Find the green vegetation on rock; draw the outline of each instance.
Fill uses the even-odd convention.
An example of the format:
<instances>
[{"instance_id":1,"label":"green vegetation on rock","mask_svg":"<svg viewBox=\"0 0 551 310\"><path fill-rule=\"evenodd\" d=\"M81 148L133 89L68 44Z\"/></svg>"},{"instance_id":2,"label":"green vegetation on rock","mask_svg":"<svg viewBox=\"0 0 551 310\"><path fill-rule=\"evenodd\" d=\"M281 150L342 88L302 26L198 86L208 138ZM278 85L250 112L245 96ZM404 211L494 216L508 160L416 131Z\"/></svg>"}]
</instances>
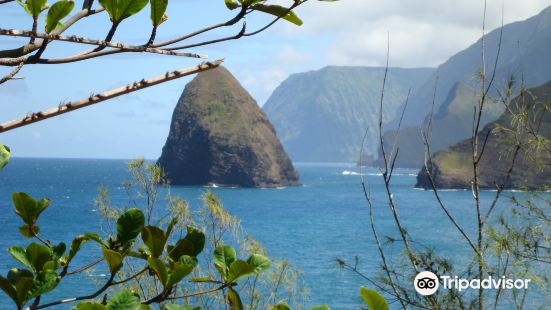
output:
<instances>
[{"instance_id":1,"label":"green vegetation on rock","mask_svg":"<svg viewBox=\"0 0 551 310\"><path fill-rule=\"evenodd\" d=\"M479 136L480 149L482 149L484 138L488 135L488 140L479 163L479 183L481 188L495 189L502 184L506 189L528 189L532 190L547 189L551 176L550 159L551 121L550 107L551 93L551 81L542 86L526 91L511 102L507 111L494 122L490 123L484 127ZM473 176L471 139L466 139L444 150L435 153L432 157L432 165L429 167L437 188L453 188L470 189ZM431 188L424 166L418 174L416 187ZM514 160L514 165L509 180L507 176ZM517 144L520 148L517 156L514 155Z\"/></svg>"},{"instance_id":2,"label":"green vegetation on rock","mask_svg":"<svg viewBox=\"0 0 551 310\"><path fill-rule=\"evenodd\" d=\"M228 186L257 187L268 187L298 185L298 175L277 137L272 126L265 115L250 95L226 69L221 67L201 73L187 85L174 111L169 135L159 160L168 180L177 185L203 185L214 184Z\"/></svg>"}]
</instances>

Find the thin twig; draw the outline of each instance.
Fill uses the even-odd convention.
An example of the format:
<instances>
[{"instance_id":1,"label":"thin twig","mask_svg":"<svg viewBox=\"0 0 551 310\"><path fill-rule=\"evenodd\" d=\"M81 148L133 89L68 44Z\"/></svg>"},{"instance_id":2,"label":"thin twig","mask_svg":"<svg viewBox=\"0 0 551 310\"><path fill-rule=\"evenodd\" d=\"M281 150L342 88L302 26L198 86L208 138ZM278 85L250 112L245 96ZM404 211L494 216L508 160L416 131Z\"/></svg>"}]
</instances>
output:
<instances>
[{"instance_id":1,"label":"thin twig","mask_svg":"<svg viewBox=\"0 0 551 310\"><path fill-rule=\"evenodd\" d=\"M21 62L19 65L5 76L0 79L0 84L2 84L14 78L15 75L19 73L19 72L22 68L24 66L25 62Z\"/></svg>"}]
</instances>

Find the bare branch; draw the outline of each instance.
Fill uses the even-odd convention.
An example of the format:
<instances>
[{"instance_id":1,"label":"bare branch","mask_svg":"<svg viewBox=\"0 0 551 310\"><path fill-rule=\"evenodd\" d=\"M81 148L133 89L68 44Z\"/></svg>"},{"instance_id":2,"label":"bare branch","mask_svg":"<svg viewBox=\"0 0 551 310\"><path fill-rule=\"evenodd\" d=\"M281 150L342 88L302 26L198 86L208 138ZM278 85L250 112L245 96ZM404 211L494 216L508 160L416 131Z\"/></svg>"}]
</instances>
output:
<instances>
[{"instance_id":1,"label":"bare branch","mask_svg":"<svg viewBox=\"0 0 551 310\"><path fill-rule=\"evenodd\" d=\"M36 50L41 46L42 42L41 41L31 44L27 44L15 49L5 50L0 50L0 58L14 58L23 56L28 54ZM65 22L63 26L55 30L52 34L61 34L75 23L81 19L85 17L93 15L104 11L103 7L96 9L84 9L77 13Z\"/></svg>"},{"instance_id":2,"label":"bare branch","mask_svg":"<svg viewBox=\"0 0 551 310\"><path fill-rule=\"evenodd\" d=\"M144 52L161 54L165 55L198 58L207 58L207 56L193 53L181 53L163 49L140 46L129 45L119 42L91 39L83 37L73 36L68 36L56 34L50 34L40 33L34 34L30 31L17 30L13 29L0 29L0 35L9 36L33 37L50 40L61 41L106 47L116 48L122 51L135 52Z\"/></svg>"},{"instance_id":3,"label":"bare branch","mask_svg":"<svg viewBox=\"0 0 551 310\"><path fill-rule=\"evenodd\" d=\"M1 78L0 79L0 84L2 84L14 78L15 75L21 70L25 63L23 62L21 62L15 69L10 72L5 76Z\"/></svg>"},{"instance_id":4,"label":"bare branch","mask_svg":"<svg viewBox=\"0 0 551 310\"><path fill-rule=\"evenodd\" d=\"M169 45L180 42L185 40L196 36L212 30L219 28L233 25L240 21L246 14L246 7L243 7L240 11L235 17L231 19L226 22L213 25L176 38L163 42L154 45L152 46L157 48Z\"/></svg>"},{"instance_id":5,"label":"bare branch","mask_svg":"<svg viewBox=\"0 0 551 310\"><path fill-rule=\"evenodd\" d=\"M83 300L87 300L95 298L101 294L109 288L112 284L114 278L116 274L112 274L106 283L98 290L94 293L89 295L82 296L74 298L67 299L55 301L47 304L40 305L33 309L41 309L58 305L62 304L71 303L77 301Z\"/></svg>"},{"instance_id":6,"label":"bare branch","mask_svg":"<svg viewBox=\"0 0 551 310\"><path fill-rule=\"evenodd\" d=\"M0 132L4 132L34 123L53 117L70 112L120 96L169 81L193 74L205 71L220 66L224 59L220 59L213 62L206 62L194 67L168 72L161 76L154 77L147 80L143 80L115 89L91 96L81 100L60 105L60 106L32 114L19 119L10 121L0 125Z\"/></svg>"},{"instance_id":7,"label":"bare branch","mask_svg":"<svg viewBox=\"0 0 551 310\"><path fill-rule=\"evenodd\" d=\"M241 30L235 35L217 39L202 42L198 43L180 46L167 48L165 49L171 51L184 49L196 47L213 44L232 40L236 40L244 36L246 29L246 22L243 22L243 24Z\"/></svg>"}]
</instances>

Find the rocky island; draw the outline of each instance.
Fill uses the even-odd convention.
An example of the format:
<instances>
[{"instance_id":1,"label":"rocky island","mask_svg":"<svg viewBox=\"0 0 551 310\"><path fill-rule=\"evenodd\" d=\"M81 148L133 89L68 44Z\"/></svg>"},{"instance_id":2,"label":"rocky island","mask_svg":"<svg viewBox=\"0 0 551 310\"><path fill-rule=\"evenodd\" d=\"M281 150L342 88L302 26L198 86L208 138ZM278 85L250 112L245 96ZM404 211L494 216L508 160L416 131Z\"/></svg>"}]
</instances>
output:
<instances>
[{"instance_id":1,"label":"rocky island","mask_svg":"<svg viewBox=\"0 0 551 310\"><path fill-rule=\"evenodd\" d=\"M300 185L298 175L276 135L275 130L255 101L226 68L220 67L199 74L186 86L173 113L169 135L158 162L163 169L168 180L174 185L206 185L252 187L272 187Z\"/></svg>"}]
</instances>

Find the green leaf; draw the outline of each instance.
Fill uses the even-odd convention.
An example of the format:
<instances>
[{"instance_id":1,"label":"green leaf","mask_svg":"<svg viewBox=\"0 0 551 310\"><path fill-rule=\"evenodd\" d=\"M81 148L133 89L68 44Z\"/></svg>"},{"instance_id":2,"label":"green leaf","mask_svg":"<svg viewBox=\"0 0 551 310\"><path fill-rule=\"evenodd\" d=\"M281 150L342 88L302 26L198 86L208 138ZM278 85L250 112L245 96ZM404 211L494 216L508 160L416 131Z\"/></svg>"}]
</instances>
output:
<instances>
[{"instance_id":1,"label":"green leaf","mask_svg":"<svg viewBox=\"0 0 551 310\"><path fill-rule=\"evenodd\" d=\"M52 253L49 247L33 242L27 247L26 251L26 255L28 259L34 268L33 269L34 271L39 272L43 270L44 264L52 259Z\"/></svg>"},{"instance_id":2,"label":"green leaf","mask_svg":"<svg viewBox=\"0 0 551 310\"><path fill-rule=\"evenodd\" d=\"M199 255L202 251L204 247L205 243L205 237L204 233L197 229L193 227L188 226L187 229L187 234L184 239L189 240L193 245L193 250L191 254L186 254L190 256L195 256Z\"/></svg>"},{"instance_id":3,"label":"green leaf","mask_svg":"<svg viewBox=\"0 0 551 310\"><path fill-rule=\"evenodd\" d=\"M107 310L109 309L105 306L99 303L91 302L82 302L72 308L72 310Z\"/></svg>"},{"instance_id":4,"label":"green leaf","mask_svg":"<svg viewBox=\"0 0 551 310\"><path fill-rule=\"evenodd\" d=\"M87 233L78 236L72 241L69 252L65 262L68 265L80 250L81 248L86 242L91 241L97 242L99 244L106 247L107 245L101 240L100 236L94 233Z\"/></svg>"},{"instance_id":5,"label":"green leaf","mask_svg":"<svg viewBox=\"0 0 551 310\"><path fill-rule=\"evenodd\" d=\"M62 242L52 248L53 252L54 255L58 258L62 257L66 250L66 244Z\"/></svg>"},{"instance_id":6,"label":"green leaf","mask_svg":"<svg viewBox=\"0 0 551 310\"><path fill-rule=\"evenodd\" d=\"M225 0L225 4L228 9L233 10L239 7L241 7L239 6L241 5L236 2L232 0Z\"/></svg>"},{"instance_id":7,"label":"green leaf","mask_svg":"<svg viewBox=\"0 0 551 310\"><path fill-rule=\"evenodd\" d=\"M144 215L142 211L136 208L132 208L123 213L117 220L117 241L119 241L121 245L125 246L129 242L135 239L140 233L144 225L145 220Z\"/></svg>"},{"instance_id":8,"label":"green leaf","mask_svg":"<svg viewBox=\"0 0 551 310\"><path fill-rule=\"evenodd\" d=\"M271 310L292 310L289 306L283 303L281 303L277 305L272 307Z\"/></svg>"},{"instance_id":9,"label":"green leaf","mask_svg":"<svg viewBox=\"0 0 551 310\"><path fill-rule=\"evenodd\" d=\"M46 262L43 267L43 270L49 270L54 271L62 267L63 267L59 262L58 260L52 260Z\"/></svg>"},{"instance_id":10,"label":"green leaf","mask_svg":"<svg viewBox=\"0 0 551 310\"><path fill-rule=\"evenodd\" d=\"M118 1L117 12L117 20L120 21L129 17L137 13L143 9L148 3L150 1L146 0L120 0Z\"/></svg>"},{"instance_id":11,"label":"green leaf","mask_svg":"<svg viewBox=\"0 0 551 310\"><path fill-rule=\"evenodd\" d=\"M386 301L377 291L370 289L366 289L365 287L361 287L360 290L360 295L363 300L370 310L388 310L388 305Z\"/></svg>"},{"instance_id":12,"label":"green leaf","mask_svg":"<svg viewBox=\"0 0 551 310\"><path fill-rule=\"evenodd\" d=\"M82 235L85 239L89 241L93 241L101 245L104 245L105 247L105 244L99 235L95 233L84 233L86 234Z\"/></svg>"},{"instance_id":13,"label":"green leaf","mask_svg":"<svg viewBox=\"0 0 551 310\"><path fill-rule=\"evenodd\" d=\"M166 286L168 279L168 272L164 263L164 262L157 258L153 257L149 257L148 260L148 264L149 268L153 271L161 283L166 287L167 285Z\"/></svg>"},{"instance_id":14,"label":"green leaf","mask_svg":"<svg viewBox=\"0 0 551 310\"><path fill-rule=\"evenodd\" d=\"M55 271L50 270L46 270L46 271L38 273L38 274L34 279L32 283L32 288L29 292L28 298L33 298L42 295L51 291L55 289L59 283L60 279Z\"/></svg>"},{"instance_id":15,"label":"green leaf","mask_svg":"<svg viewBox=\"0 0 551 310\"><path fill-rule=\"evenodd\" d=\"M109 15L112 22L114 23L118 23L127 18L137 13L143 9L147 4L150 0L99 0L100 5L105 8Z\"/></svg>"},{"instance_id":16,"label":"green leaf","mask_svg":"<svg viewBox=\"0 0 551 310\"><path fill-rule=\"evenodd\" d=\"M205 235L200 231L192 227L188 227L186 236L178 241L175 246L169 249L169 256L175 261L179 260L180 256L186 255L194 257L201 253L204 247L205 243Z\"/></svg>"},{"instance_id":17,"label":"green leaf","mask_svg":"<svg viewBox=\"0 0 551 310\"><path fill-rule=\"evenodd\" d=\"M254 273L261 273L265 271L271 266L271 262L269 259L262 255L256 254L252 254L247 261L248 264L254 266Z\"/></svg>"},{"instance_id":18,"label":"green leaf","mask_svg":"<svg viewBox=\"0 0 551 310\"><path fill-rule=\"evenodd\" d=\"M142 229L141 236L144 243L148 249L150 254L154 257L157 257L161 256L164 250L167 239L167 236L163 230L157 227L153 226L146 226Z\"/></svg>"},{"instance_id":19,"label":"green leaf","mask_svg":"<svg viewBox=\"0 0 551 310\"><path fill-rule=\"evenodd\" d=\"M243 310L243 305L239 295L232 287L229 287L227 296L230 307L231 310Z\"/></svg>"},{"instance_id":20,"label":"green leaf","mask_svg":"<svg viewBox=\"0 0 551 310\"><path fill-rule=\"evenodd\" d=\"M28 295L29 290L32 288L33 282L33 274L31 271L23 269L24 270L14 268L9 271L7 276L7 280L12 287L16 293L16 299L14 300L17 305L20 306L24 305L29 298Z\"/></svg>"},{"instance_id":21,"label":"green leaf","mask_svg":"<svg viewBox=\"0 0 551 310\"><path fill-rule=\"evenodd\" d=\"M38 218L43 211L48 207L50 203L50 199L42 199L37 201L29 195L25 193L21 192L16 192L12 194L12 199L15 206L15 211L18 216L29 226L33 227Z\"/></svg>"},{"instance_id":22,"label":"green leaf","mask_svg":"<svg viewBox=\"0 0 551 310\"><path fill-rule=\"evenodd\" d=\"M99 0L100 5L106 10L112 22L115 22L116 13L118 0Z\"/></svg>"},{"instance_id":23,"label":"green leaf","mask_svg":"<svg viewBox=\"0 0 551 310\"><path fill-rule=\"evenodd\" d=\"M10 157L10 148L4 145L0 144L0 170L1 170L8 164Z\"/></svg>"},{"instance_id":24,"label":"green leaf","mask_svg":"<svg viewBox=\"0 0 551 310\"><path fill-rule=\"evenodd\" d=\"M18 304L18 297L17 292L10 282L5 278L1 276L0 277L0 288L7 296L11 298L14 303Z\"/></svg>"},{"instance_id":25,"label":"green leaf","mask_svg":"<svg viewBox=\"0 0 551 310\"><path fill-rule=\"evenodd\" d=\"M52 5L47 14L46 20L46 24L45 29L47 33L49 33L59 26L61 26L61 20L71 13L75 5L73 0L61 0Z\"/></svg>"},{"instance_id":26,"label":"green leaf","mask_svg":"<svg viewBox=\"0 0 551 310\"><path fill-rule=\"evenodd\" d=\"M118 272L121 268L123 264L123 255L115 251L108 249L104 246L102 249L103 255L106 261L110 271L112 275Z\"/></svg>"},{"instance_id":27,"label":"green leaf","mask_svg":"<svg viewBox=\"0 0 551 310\"><path fill-rule=\"evenodd\" d=\"M168 0L150 0L151 8L151 16L150 16L153 26L158 26L166 20L166 14L165 14L168 3Z\"/></svg>"},{"instance_id":28,"label":"green leaf","mask_svg":"<svg viewBox=\"0 0 551 310\"><path fill-rule=\"evenodd\" d=\"M14 285L22 278L28 278L33 279L34 275L30 270L24 269L13 268L8 272L7 279L12 285Z\"/></svg>"},{"instance_id":29,"label":"green leaf","mask_svg":"<svg viewBox=\"0 0 551 310\"><path fill-rule=\"evenodd\" d=\"M256 4L252 6L253 9L279 17L290 22L299 26L303 24L302 20L292 11L285 7L277 5L272 5Z\"/></svg>"},{"instance_id":30,"label":"green leaf","mask_svg":"<svg viewBox=\"0 0 551 310\"><path fill-rule=\"evenodd\" d=\"M177 243L173 246L168 246L167 249L169 253L169 256L172 260L177 261L181 256L186 255L190 255L194 252L193 249L193 245L190 240L182 239L181 239L177 241Z\"/></svg>"},{"instance_id":31,"label":"green leaf","mask_svg":"<svg viewBox=\"0 0 551 310\"><path fill-rule=\"evenodd\" d=\"M214 262L215 266L221 275L223 279L227 279L230 265L235 261L236 257L236 251L231 246L227 245L221 245L216 248L214 252Z\"/></svg>"},{"instance_id":32,"label":"green leaf","mask_svg":"<svg viewBox=\"0 0 551 310\"><path fill-rule=\"evenodd\" d=\"M197 260L189 256L182 256L178 262L174 264L174 267L169 272L169 273L166 285L167 288L172 286L176 284L181 281L181 280L192 272L194 268L197 264Z\"/></svg>"},{"instance_id":33,"label":"green leaf","mask_svg":"<svg viewBox=\"0 0 551 310\"><path fill-rule=\"evenodd\" d=\"M33 238L34 236L34 234L38 234L40 230L41 229L37 226L34 226L32 231L30 226L26 224L23 225L18 228L18 229L22 236L26 238Z\"/></svg>"},{"instance_id":34,"label":"green leaf","mask_svg":"<svg viewBox=\"0 0 551 310\"><path fill-rule=\"evenodd\" d=\"M230 265L226 280L228 282L233 282L241 278L254 274L256 266L251 265L246 262L242 260L235 260Z\"/></svg>"},{"instance_id":35,"label":"green leaf","mask_svg":"<svg viewBox=\"0 0 551 310\"><path fill-rule=\"evenodd\" d=\"M329 306L327 305L318 305L308 308L308 310L330 310Z\"/></svg>"},{"instance_id":36,"label":"green leaf","mask_svg":"<svg viewBox=\"0 0 551 310\"><path fill-rule=\"evenodd\" d=\"M13 246L9 248L8 247L8 251L14 259L22 264L27 268L31 270L35 271L34 265L31 263L27 256L25 249L22 248L18 246Z\"/></svg>"},{"instance_id":37,"label":"green leaf","mask_svg":"<svg viewBox=\"0 0 551 310\"><path fill-rule=\"evenodd\" d=\"M133 292L127 289L126 289L119 292L109 299L109 301L107 304L107 309L112 310L137 310L141 309L141 305L139 296Z\"/></svg>"},{"instance_id":38,"label":"green leaf","mask_svg":"<svg viewBox=\"0 0 551 310\"><path fill-rule=\"evenodd\" d=\"M23 0L18 0L18 3L24 8L26 12L34 18L38 17L40 13L48 8L47 0L25 0L23 3Z\"/></svg>"}]
</instances>

